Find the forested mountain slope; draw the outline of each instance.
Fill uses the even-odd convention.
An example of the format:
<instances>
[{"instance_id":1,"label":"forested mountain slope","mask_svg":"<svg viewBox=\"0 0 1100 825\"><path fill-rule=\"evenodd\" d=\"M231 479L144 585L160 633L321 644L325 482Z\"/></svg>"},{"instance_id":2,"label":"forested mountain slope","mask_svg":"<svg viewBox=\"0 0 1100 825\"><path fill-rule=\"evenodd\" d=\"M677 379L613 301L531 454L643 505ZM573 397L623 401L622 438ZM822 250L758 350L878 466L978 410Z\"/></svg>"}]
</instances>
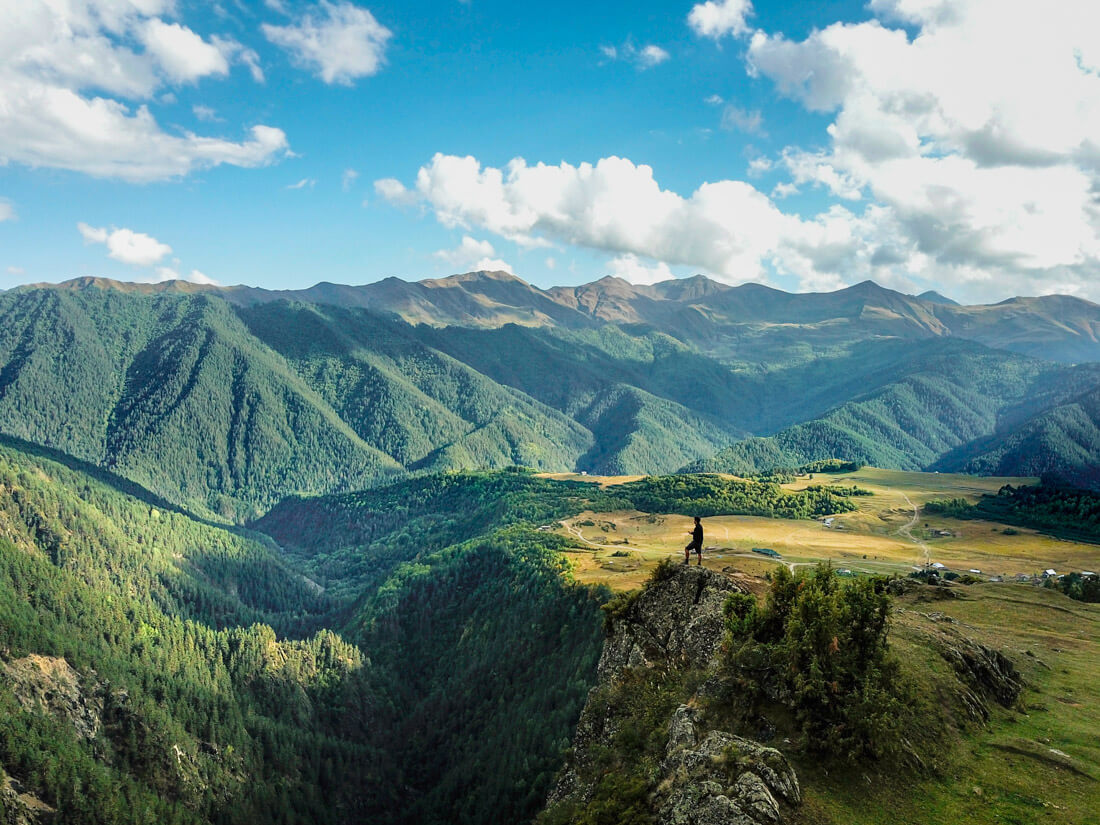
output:
<instances>
[{"instance_id":1,"label":"forested mountain slope","mask_svg":"<svg viewBox=\"0 0 1100 825\"><path fill-rule=\"evenodd\" d=\"M86 291L41 290L5 294L0 302L0 431L54 448L114 470L177 503L232 519L279 500L289 489L320 492L337 486L356 487L401 470L397 462L359 438L281 358L252 337L231 308L219 298L167 296L144 298L95 289Z\"/></svg>"},{"instance_id":2,"label":"forested mountain slope","mask_svg":"<svg viewBox=\"0 0 1100 825\"><path fill-rule=\"evenodd\" d=\"M1100 390L1093 389L1029 418L1020 425L967 445L938 462L935 466L947 470L989 475L1008 474L1023 474L1048 477L1058 482L1095 489L1100 488L1100 467L1096 461L1100 451Z\"/></svg>"},{"instance_id":3,"label":"forested mountain slope","mask_svg":"<svg viewBox=\"0 0 1100 825\"><path fill-rule=\"evenodd\" d=\"M81 281L60 288L18 289L0 296L0 432L55 448L114 471L201 515L237 522L260 515L283 497L367 487L409 473L514 465L605 473L665 473L681 467L749 471L834 457L910 469L927 467L1100 386L1100 372L1090 367L1069 368L953 337L941 313L976 309L921 301L868 283L827 295L791 295L756 286L728 288L700 278L642 288L605 281L575 290L573 306L554 316L547 295L511 276L471 276L417 285L417 294L450 295L446 318L466 318L453 325L416 324L365 307L284 301L271 292ZM542 305L538 324L471 321L460 308L471 301L478 306ZM1049 465L1099 466L1100 458L1083 437L1043 440L1044 449L1074 453L1045 459ZM641 323L601 323L601 291L644 314ZM1046 329L1043 313L1025 301L1011 308L1023 340ZM309 296L354 304L367 288L318 285ZM1086 340L1087 318L1067 318L1062 332ZM981 327L1003 329L1003 310L988 310ZM685 311L699 323L667 316Z\"/></svg>"},{"instance_id":4,"label":"forested mountain slope","mask_svg":"<svg viewBox=\"0 0 1100 825\"><path fill-rule=\"evenodd\" d=\"M445 521L452 505L481 502L480 517L436 535L441 542L412 547L406 563L394 556L374 560L375 577L327 592L290 565L269 540L200 523L127 482L71 459L9 442L0 448L0 729L0 781L11 775L40 804L64 813L67 821L166 823L482 822L529 819L541 804L592 678L600 637L599 594L570 584L556 548L562 539L537 532L510 506L531 498L570 513L587 504L574 488L561 485L534 496L531 476L468 476L443 486L439 476L419 480L420 501L405 487L358 499L361 513L390 519L376 537L385 546L404 547L416 523ZM470 774L477 764L492 766L491 776ZM393 499L402 500L405 512L394 519ZM330 532L333 547L343 546L338 528Z\"/></svg>"},{"instance_id":5,"label":"forested mountain slope","mask_svg":"<svg viewBox=\"0 0 1100 825\"><path fill-rule=\"evenodd\" d=\"M1012 421L1022 407L1033 405L1037 398L1058 398L1059 390L1096 380L1095 374L1084 374L1079 370L1050 370L1040 361L946 341L925 350L911 362L912 371L903 378L861 394L812 421L785 428L772 437L750 439L733 445L710 459L690 464L687 470L752 473L776 467L794 467L820 459L839 458L885 467L917 470L935 463L938 457L995 431L1003 417Z\"/></svg>"}]
</instances>

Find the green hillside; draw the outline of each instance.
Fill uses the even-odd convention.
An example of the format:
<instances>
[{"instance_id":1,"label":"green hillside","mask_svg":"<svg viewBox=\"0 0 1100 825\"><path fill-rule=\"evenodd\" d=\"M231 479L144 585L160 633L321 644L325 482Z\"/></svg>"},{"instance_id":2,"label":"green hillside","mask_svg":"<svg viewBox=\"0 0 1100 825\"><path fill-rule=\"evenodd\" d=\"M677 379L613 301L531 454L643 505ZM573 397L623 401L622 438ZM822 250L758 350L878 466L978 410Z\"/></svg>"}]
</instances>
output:
<instances>
[{"instance_id":1,"label":"green hillside","mask_svg":"<svg viewBox=\"0 0 1100 825\"><path fill-rule=\"evenodd\" d=\"M1059 482L1096 489L1100 486L1100 467L1096 461L1100 451L1100 391L1095 389L1038 414L1013 429L969 445L941 461L937 466L964 472L990 475L1014 473L1048 477Z\"/></svg>"},{"instance_id":2,"label":"green hillside","mask_svg":"<svg viewBox=\"0 0 1100 825\"><path fill-rule=\"evenodd\" d=\"M900 469L938 467L1007 473L1061 472L1067 479L1088 483L1100 464L1099 440L1088 426L1089 393L1100 386L1100 372L1091 366L1067 367L982 346L932 329L950 305L926 303L867 284L827 296L794 296L761 288L630 288L609 282L593 289L646 312L627 323L574 322L549 312L557 303L542 295L537 326L481 321L439 327L378 313L356 289L322 285L302 298L346 300L351 306L287 302L282 295L202 288L133 287L91 280L56 288L24 288L0 295L0 432L63 451L124 476L203 517L238 523L257 517L288 495L311 495L369 487L407 474L520 465L548 471L580 470L603 474L660 474L682 469L748 473L835 457ZM482 300L517 307L537 292L514 278L472 277L416 287L458 314ZM711 318L685 337L680 322L660 314L678 308ZM922 330L918 346L898 324ZM575 296L579 308L595 295L583 290Z\"/></svg>"},{"instance_id":3,"label":"green hillside","mask_svg":"<svg viewBox=\"0 0 1100 825\"><path fill-rule=\"evenodd\" d=\"M400 546L411 521L443 519L453 505L482 500L481 518L453 528L431 549L419 545L407 564L396 558L379 560L374 578L329 592L288 565L268 539L197 522L146 492L72 459L59 463L37 448L0 447L0 748L0 767L37 801L79 822L336 822L350 820L420 822L489 821L493 812L529 819L541 804L590 682L601 635L597 592L570 585L555 536L534 532L511 508L509 477L468 477L442 498L431 492L418 510L404 487L378 497L376 514L392 513L391 501L399 494L412 510L377 533L381 543ZM494 764L494 775L469 794L476 759ZM417 482L430 492L442 476ZM558 484L567 502L577 490Z\"/></svg>"},{"instance_id":4,"label":"green hillside","mask_svg":"<svg viewBox=\"0 0 1100 825\"><path fill-rule=\"evenodd\" d=\"M38 290L4 294L0 308L0 430L111 469L198 513L238 520L270 505L290 491L319 492L337 487L361 486L402 469L393 459L361 440L283 360L251 336L229 306L218 298L166 296L148 299L92 289L83 292Z\"/></svg>"},{"instance_id":5,"label":"green hillside","mask_svg":"<svg viewBox=\"0 0 1100 825\"><path fill-rule=\"evenodd\" d=\"M1040 387L1048 390L1051 382L1080 380L1072 370L1051 370L1041 362L949 341L936 344L909 363L913 370L898 380L855 397L816 419L786 428L768 438L755 438L736 443L707 460L694 462L686 470L751 474L778 467L796 467L819 459L838 458L884 467L915 470L934 464L938 457L995 431L1002 413L1012 413Z\"/></svg>"}]
</instances>

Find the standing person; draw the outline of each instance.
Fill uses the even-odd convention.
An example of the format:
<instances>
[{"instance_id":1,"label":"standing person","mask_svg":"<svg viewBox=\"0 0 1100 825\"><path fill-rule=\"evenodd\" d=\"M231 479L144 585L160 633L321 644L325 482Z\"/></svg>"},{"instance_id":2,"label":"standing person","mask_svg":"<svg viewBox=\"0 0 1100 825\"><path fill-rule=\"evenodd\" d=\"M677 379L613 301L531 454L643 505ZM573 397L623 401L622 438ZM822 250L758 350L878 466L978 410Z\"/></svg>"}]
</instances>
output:
<instances>
[{"instance_id":1,"label":"standing person","mask_svg":"<svg viewBox=\"0 0 1100 825\"><path fill-rule=\"evenodd\" d=\"M703 529L701 524L700 517L696 516L694 519L694 528L691 533L692 537L692 541L685 547L685 555L684 564L689 564L690 552L694 547L697 556L699 565L701 565L701 560L703 545Z\"/></svg>"}]
</instances>

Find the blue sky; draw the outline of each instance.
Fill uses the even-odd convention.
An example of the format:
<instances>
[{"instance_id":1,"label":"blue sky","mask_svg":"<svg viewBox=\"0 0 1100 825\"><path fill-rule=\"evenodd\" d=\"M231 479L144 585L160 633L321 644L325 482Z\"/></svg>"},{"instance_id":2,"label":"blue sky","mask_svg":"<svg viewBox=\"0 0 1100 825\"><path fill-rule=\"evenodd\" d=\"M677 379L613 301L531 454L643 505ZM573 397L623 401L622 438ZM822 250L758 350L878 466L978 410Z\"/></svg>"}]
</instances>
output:
<instances>
[{"instance_id":1,"label":"blue sky","mask_svg":"<svg viewBox=\"0 0 1100 825\"><path fill-rule=\"evenodd\" d=\"M280 288L304 287L321 280L360 284L393 275L416 280L487 266L506 268L540 286L583 283L611 273L641 282L702 272L733 284L756 279L789 290L827 290L869 278L909 292L933 288L972 302L1057 291L1100 299L1100 147L1100 55L1087 36L1100 22L1086 4L1057 0L1044 21L1031 20L1029 4L1012 0L878 0L859 2L560 2L546 8L485 0L350 2L135 0L0 0L0 284L0 288L91 274L136 281L179 277Z\"/></svg>"}]
</instances>

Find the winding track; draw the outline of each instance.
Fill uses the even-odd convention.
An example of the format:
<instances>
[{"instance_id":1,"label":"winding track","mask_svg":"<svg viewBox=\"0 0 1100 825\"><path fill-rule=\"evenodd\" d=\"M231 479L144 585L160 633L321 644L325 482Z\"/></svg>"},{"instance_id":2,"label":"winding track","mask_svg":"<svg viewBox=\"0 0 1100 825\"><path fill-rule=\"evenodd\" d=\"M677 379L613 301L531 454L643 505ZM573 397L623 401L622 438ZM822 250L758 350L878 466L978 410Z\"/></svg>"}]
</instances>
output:
<instances>
[{"instance_id":1,"label":"winding track","mask_svg":"<svg viewBox=\"0 0 1100 825\"><path fill-rule=\"evenodd\" d=\"M917 538L912 535L912 528L915 527L919 520L919 507L913 503L905 493L900 493L908 505L913 508L913 517L909 522L897 530L895 534L903 536L919 546L923 552L925 565L929 564L931 559L930 547L923 541Z\"/></svg>"}]
</instances>

